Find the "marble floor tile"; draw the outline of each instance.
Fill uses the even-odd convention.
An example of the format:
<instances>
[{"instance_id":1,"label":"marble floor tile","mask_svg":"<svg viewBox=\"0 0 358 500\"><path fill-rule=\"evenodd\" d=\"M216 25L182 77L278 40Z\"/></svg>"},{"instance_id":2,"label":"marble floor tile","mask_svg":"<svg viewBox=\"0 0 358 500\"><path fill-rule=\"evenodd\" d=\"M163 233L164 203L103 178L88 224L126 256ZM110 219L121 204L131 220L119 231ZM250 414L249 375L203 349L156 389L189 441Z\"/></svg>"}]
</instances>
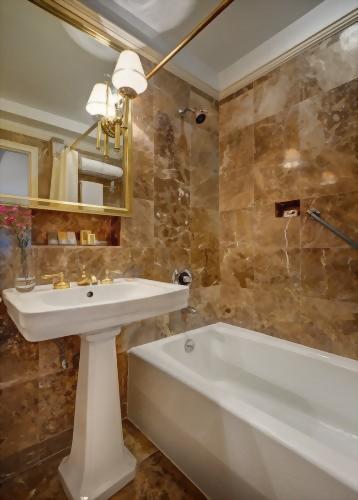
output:
<instances>
[{"instance_id":1,"label":"marble floor tile","mask_svg":"<svg viewBox=\"0 0 358 500\"><path fill-rule=\"evenodd\" d=\"M135 479L119 492L112 496L110 500L147 500L151 499L176 500L193 500L205 498L189 480L132 424L126 419L123 424L125 443L138 461L137 473ZM58 466L62 459L68 454L68 450L64 450L0 485L0 500L67 500L60 483L58 472Z\"/></svg>"}]
</instances>

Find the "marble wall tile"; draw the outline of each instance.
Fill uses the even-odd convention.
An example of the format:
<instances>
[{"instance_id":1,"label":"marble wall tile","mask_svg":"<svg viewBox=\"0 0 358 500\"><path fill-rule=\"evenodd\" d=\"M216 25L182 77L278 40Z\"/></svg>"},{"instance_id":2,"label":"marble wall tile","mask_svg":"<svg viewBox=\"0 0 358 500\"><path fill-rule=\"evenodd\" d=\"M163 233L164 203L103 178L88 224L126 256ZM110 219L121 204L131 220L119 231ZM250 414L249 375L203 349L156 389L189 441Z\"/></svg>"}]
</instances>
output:
<instances>
[{"instance_id":1,"label":"marble wall tile","mask_svg":"<svg viewBox=\"0 0 358 500\"><path fill-rule=\"evenodd\" d=\"M191 253L191 269L193 273L193 280L192 287L208 287L216 285L219 283L219 247L217 245L210 248L192 248Z\"/></svg>"},{"instance_id":2,"label":"marble wall tile","mask_svg":"<svg viewBox=\"0 0 358 500\"><path fill-rule=\"evenodd\" d=\"M254 197L253 168L254 142L254 134L253 127L250 126L225 136L220 141L220 170L219 189L220 211L251 207L253 205Z\"/></svg>"},{"instance_id":3,"label":"marble wall tile","mask_svg":"<svg viewBox=\"0 0 358 500\"><path fill-rule=\"evenodd\" d=\"M301 196L315 196L327 194L334 194L353 191L358 184L358 157L357 153L358 133L358 113L356 103L358 88L358 79L323 94L319 94L299 104L299 129L300 147L302 164L299 169L302 180L301 187Z\"/></svg>"},{"instance_id":4,"label":"marble wall tile","mask_svg":"<svg viewBox=\"0 0 358 500\"><path fill-rule=\"evenodd\" d=\"M270 205L255 206L253 215L254 219L254 227L253 225L255 252L259 252L261 248L275 248L277 249L300 248L300 217L290 218L279 218L275 216L275 208L272 203Z\"/></svg>"},{"instance_id":5,"label":"marble wall tile","mask_svg":"<svg viewBox=\"0 0 358 500\"><path fill-rule=\"evenodd\" d=\"M133 103L133 185L133 193L135 198L152 200L154 195L154 146L153 111L154 99L152 85L150 81L147 91L136 98Z\"/></svg>"},{"instance_id":6,"label":"marble wall tile","mask_svg":"<svg viewBox=\"0 0 358 500\"><path fill-rule=\"evenodd\" d=\"M39 430L38 419L39 409L38 396L39 392L37 380L33 380L22 383L19 383L5 389L0 389L0 458L1 460L29 447L33 445L39 441Z\"/></svg>"},{"instance_id":7,"label":"marble wall tile","mask_svg":"<svg viewBox=\"0 0 358 500\"><path fill-rule=\"evenodd\" d=\"M298 76L300 80L302 95L303 100L321 92L326 92L358 77L358 44L354 36L347 37L348 27L343 32L326 40L306 51L297 58L297 64L299 69Z\"/></svg>"},{"instance_id":8,"label":"marble wall tile","mask_svg":"<svg viewBox=\"0 0 358 500\"><path fill-rule=\"evenodd\" d=\"M73 427L76 388L77 380L77 370L73 369L67 369L62 372L44 376L38 379L38 413L37 418L39 430L39 438L41 441Z\"/></svg>"},{"instance_id":9,"label":"marble wall tile","mask_svg":"<svg viewBox=\"0 0 358 500\"><path fill-rule=\"evenodd\" d=\"M192 207L203 207L218 210L218 169L219 165L218 154L218 136L217 131L209 131L200 127L200 125L195 125L192 130L191 145L191 161L190 184L190 201Z\"/></svg>"},{"instance_id":10,"label":"marble wall tile","mask_svg":"<svg viewBox=\"0 0 358 500\"><path fill-rule=\"evenodd\" d=\"M354 358L358 358L357 341L357 259L353 250L344 242L306 215L307 209L314 207L321 211L322 217L357 241L358 185L358 108L356 104L358 87L357 72L357 43L338 34L312 48L253 83L252 88L245 89L225 100L219 105L220 179L219 211L220 215L219 243L221 250L220 273L220 302L221 318L226 321L262 331L291 341ZM275 202L300 199L300 216L288 219L275 217ZM253 131L253 158L250 164L244 152L243 140L236 132L245 130L251 126ZM235 176L226 173L238 160L252 165L248 177L235 181ZM241 128L230 115L239 103L247 100L252 95L253 112L246 110L241 118ZM238 196L246 186L253 184L253 194L248 204L242 205L243 196Z\"/></svg>"},{"instance_id":11,"label":"marble wall tile","mask_svg":"<svg viewBox=\"0 0 358 500\"><path fill-rule=\"evenodd\" d=\"M0 390L8 388L21 383L33 380L37 376L38 368L39 351L37 343L27 342L17 330L14 324L6 313L3 302L0 306Z\"/></svg>"},{"instance_id":12,"label":"marble wall tile","mask_svg":"<svg viewBox=\"0 0 358 500\"><path fill-rule=\"evenodd\" d=\"M358 258L357 251L351 248L306 248L301 250L302 290L305 296L310 296L320 298L326 298L332 300L342 300L354 302L358 302ZM339 279L337 281L337 275L339 275Z\"/></svg>"},{"instance_id":13,"label":"marble wall tile","mask_svg":"<svg viewBox=\"0 0 358 500\"><path fill-rule=\"evenodd\" d=\"M300 89L297 83L297 76L299 69L297 65L297 61L293 59L282 65L263 77L255 81L253 85L254 89L254 122L258 121L270 116L275 115L295 104L300 101Z\"/></svg>"},{"instance_id":14,"label":"marble wall tile","mask_svg":"<svg viewBox=\"0 0 358 500\"><path fill-rule=\"evenodd\" d=\"M253 225L254 217L253 219L254 212L252 208L247 209L243 209L220 212L220 244L223 248L238 246L251 246L253 243Z\"/></svg>"},{"instance_id":15,"label":"marble wall tile","mask_svg":"<svg viewBox=\"0 0 358 500\"><path fill-rule=\"evenodd\" d=\"M220 270L222 282L227 286L233 288L235 287L240 288L252 288L254 280L254 269L253 248L250 246L241 246L239 247L227 248L221 249L220 256Z\"/></svg>"},{"instance_id":16,"label":"marble wall tile","mask_svg":"<svg viewBox=\"0 0 358 500\"><path fill-rule=\"evenodd\" d=\"M192 207L190 213L191 246L192 248L201 249L210 248L218 246L219 238L219 213L217 210L210 208L200 208Z\"/></svg>"},{"instance_id":17,"label":"marble wall tile","mask_svg":"<svg viewBox=\"0 0 358 500\"><path fill-rule=\"evenodd\" d=\"M218 103L215 99L204 94L204 93L193 87L191 87L189 97L189 104L190 108L198 110L203 110L207 111L207 115L205 120L201 125L194 127L201 130L204 130L218 134L218 124L219 116ZM191 123L193 124L194 120L194 115Z\"/></svg>"},{"instance_id":18,"label":"marble wall tile","mask_svg":"<svg viewBox=\"0 0 358 500\"><path fill-rule=\"evenodd\" d=\"M133 247L139 246L140 247L144 246L148 247L153 246L154 238L154 226L153 228L154 212L153 201L149 200L133 198L133 214L131 218L122 218L121 241L122 246Z\"/></svg>"},{"instance_id":19,"label":"marble wall tile","mask_svg":"<svg viewBox=\"0 0 358 500\"><path fill-rule=\"evenodd\" d=\"M223 136L234 131L248 126L254 123L254 92L253 92L252 86L241 90L234 98L225 101L220 105L219 120L219 125L220 135Z\"/></svg>"},{"instance_id":20,"label":"marble wall tile","mask_svg":"<svg viewBox=\"0 0 358 500\"><path fill-rule=\"evenodd\" d=\"M312 199L303 199L301 210L303 214L301 232L301 243L303 248L325 248L336 247L349 248L345 242L329 231L320 224L310 218L306 213L308 208L314 207L320 211L322 218L348 235L354 240L358 240L358 214L357 210L358 206L358 199L357 195L358 191L352 193L340 194L333 196L324 196Z\"/></svg>"},{"instance_id":21,"label":"marble wall tile","mask_svg":"<svg viewBox=\"0 0 358 500\"><path fill-rule=\"evenodd\" d=\"M253 288L241 288L236 286L231 286L227 285L225 280L222 281L220 296L220 317L222 321L254 330L257 330L257 315L255 307L255 300Z\"/></svg>"},{"instance_id":22,"label":"marble wall tile","mask_svg":"<svg viewBox=\"0 0 358 500\"><path fill-rule=\"evenodd\" d=\"M260 290L269 287L274 287L275 289L292 290L300 291L301 285L301 251L299 248L275 249L262 247L256 250L253 260L254 272L254 281L255 289Z\"/></svg>"}]
</instances>

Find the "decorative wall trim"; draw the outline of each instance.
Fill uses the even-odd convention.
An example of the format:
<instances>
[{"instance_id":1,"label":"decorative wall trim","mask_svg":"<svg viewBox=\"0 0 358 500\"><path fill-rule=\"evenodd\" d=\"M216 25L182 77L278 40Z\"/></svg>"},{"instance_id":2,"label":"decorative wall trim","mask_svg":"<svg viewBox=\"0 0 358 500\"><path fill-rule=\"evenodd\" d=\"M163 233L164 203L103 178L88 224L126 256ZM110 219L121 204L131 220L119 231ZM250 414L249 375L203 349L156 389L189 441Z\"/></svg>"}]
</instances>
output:
<instances>
[{"instance_id":1,"label":"decorative wall trim","mask_svg":"<svg viewBox=\"0 0 358 500\"><path fill-rule=\"evenodd\" d=\"M163 55L143 45L141 41L129 34L113 23L98 14L77 0L28 0L32 3L38 6L94 37L98 40L106 45L111 47L116 50L121 51L126 48L134 50L139 54L155 64L162 60ZM166 70L184 80L191 85L201 90L210 96L217 99L219 94L217 90L207 83L181 68L170 62L165 67Z\"/></svg>"},{"instance_id":2,"label":"decorative wall trim","mask_svg":"<svg viewBox=\"0 0 358 500\"><path fill-rule=\"evenodd\" d=\"M222 100L278 67L301 53L311 47L321 42L342 30L358 20L358 9L355 9L316 33L296 45L268 62L260 66L256 69L226 88L219 92L219 100Z\"/></svg>"}]
</instances>

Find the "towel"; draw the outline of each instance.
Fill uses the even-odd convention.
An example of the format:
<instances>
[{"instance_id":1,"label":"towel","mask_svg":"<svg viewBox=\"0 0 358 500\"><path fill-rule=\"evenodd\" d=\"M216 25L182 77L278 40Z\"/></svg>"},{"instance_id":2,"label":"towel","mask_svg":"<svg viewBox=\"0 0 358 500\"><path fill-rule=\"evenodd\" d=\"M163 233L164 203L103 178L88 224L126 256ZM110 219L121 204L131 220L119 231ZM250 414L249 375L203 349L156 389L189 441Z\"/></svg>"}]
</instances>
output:
<instances>
[{"instance_id":1,"label":"towel","mask_svg":"<svg viewBox=\"0 0 358 500\"><path fill-rule=\"evenodd\" d=\"M103 184L80 180L80 192L81 202L83 203L103 206Z\"/></svg>"},{"instance_id":2,"label":"towel","mask_svg":"<svg viewBox=\"0 0 358 500\"><path fill-rule=\"evenodd\" d=\"M108 164L100 161L85 157L82 157L80 164L80 171L88 175L104 177L105 178L114 179L122 177L123 171L121 167L119 166Z\"/></svg>"}]
</instances>

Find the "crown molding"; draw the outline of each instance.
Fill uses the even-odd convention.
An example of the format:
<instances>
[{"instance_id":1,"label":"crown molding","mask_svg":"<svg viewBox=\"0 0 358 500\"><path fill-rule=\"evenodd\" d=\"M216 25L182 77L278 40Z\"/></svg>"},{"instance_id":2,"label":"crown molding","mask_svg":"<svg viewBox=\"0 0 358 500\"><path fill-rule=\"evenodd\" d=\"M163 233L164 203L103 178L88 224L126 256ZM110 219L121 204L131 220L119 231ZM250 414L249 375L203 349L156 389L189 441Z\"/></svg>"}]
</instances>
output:
<instances>
[{"instance_id":1,"label":"crown molding","mask_svg":"<svg viewBox=\"0 0 358 500\"><path fill-rule=\"evenodd\" d=\"M107 19L101 16L78 0L27 0L57 17L92 36L102 43L118 51L125 49L132 49L151 62L156 64L162 60L163 55L145 45L138 39L134 37ZM195 87L217 100L219 95L218 90L196 76L170 61L166 64L165 69Z\"/></svg>"},{"instance_id":2,"label":"crown molding","mask_svg":"<svg viewBox=\"0 0 358 500\"><path fill-rule=\"evenodd\" d=\"M309 48L321 42L342 30L358 20L358 0L346 0L339 5L335 4L335 10L322 17L320 6L313 10L317 10L317 22L312 22L311 27L307 23L308 16L312 17L312 11L299 19L235 63L229 68L220 73L222 90L219 90L219 100L224 99L298 55ZM332 0L327 0L320 5L325 9L329 3L332 8ZM335 20L329 24L324 25L329 18L335 16ZM294 42L298 36L302 39L298 44ZM224 84L229 80L234 82L229 85ZM276 58L271 56L277 52ZM283 50L291 44L290 48ZM239 74L244 75L238 78Z\"/></svg>"}]
</instances>

